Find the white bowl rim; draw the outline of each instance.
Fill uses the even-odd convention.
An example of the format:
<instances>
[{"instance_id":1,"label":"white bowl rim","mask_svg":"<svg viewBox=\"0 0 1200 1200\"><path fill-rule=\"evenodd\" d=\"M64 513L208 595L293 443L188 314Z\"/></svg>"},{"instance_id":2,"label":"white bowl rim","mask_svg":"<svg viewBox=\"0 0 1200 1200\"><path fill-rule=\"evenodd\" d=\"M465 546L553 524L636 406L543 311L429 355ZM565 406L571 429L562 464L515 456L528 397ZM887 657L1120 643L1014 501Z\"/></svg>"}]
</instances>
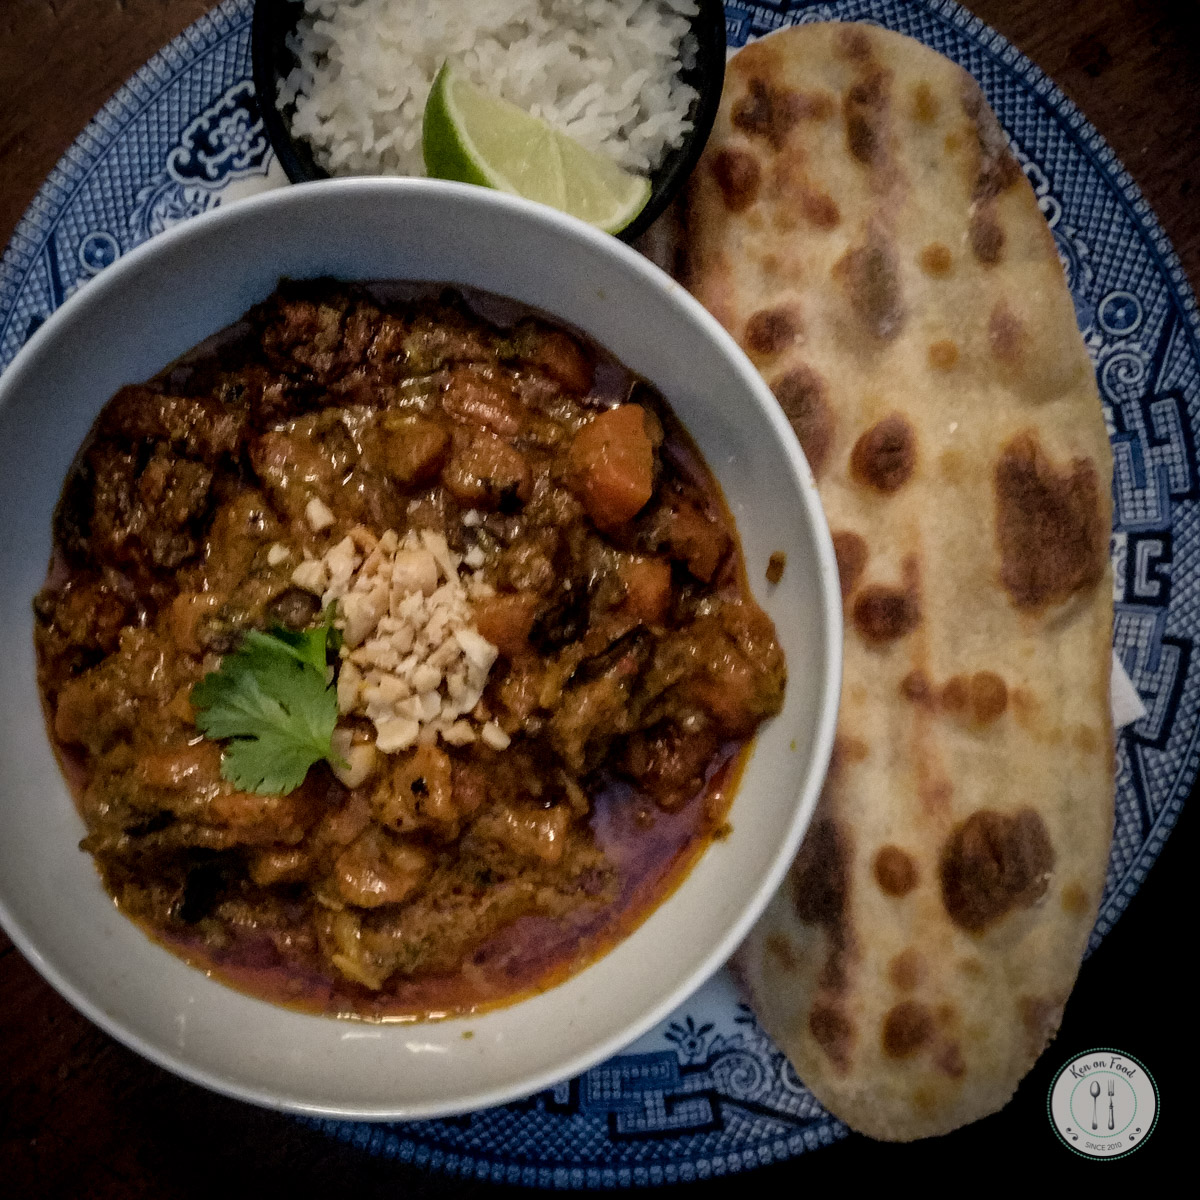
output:
<instances>
[{"instance_id":1,"label":"white bowl rim","mask_svg":"<svg viewBox=\"0 0 1200 1200\"><path fill-rule=\"evenodd\" d=\"M732 361L787 457L812 520L824 641L822 672L826 698L813 733L810 766L779 853L739 917L682 982L618 1034L594 1044L559 1065L454 1101L377 1108L311 1101L231 1080L147 1039L91 999L45 957L0 896L0 924L29 963L82 1014L115 1039L157 1065L217 1093L268 1108L306 1115L370 1121L428 1119L453 1115L511 1102L576 1076L613 1055L659 1023L727 962L778 888L811 821L832 754L842 676L843 608L833 544L809 465L792 428L767 385L729 333L683 286L631 247L573 217L516 196L471 185L422 178L362 176L307 182L259 193L188 219L128 251L50 314L0 376L0 410L36 352L79 312L103 304L145 260L168 255L176 245L211 236L225 224L240 222L258 210L304 203L314 191L323 195L420 191L513 212L553 228L615 257L689 315ZM382 1028L411 1029L412 1025L386 1025Z\"/></svg>"}]
</instances>

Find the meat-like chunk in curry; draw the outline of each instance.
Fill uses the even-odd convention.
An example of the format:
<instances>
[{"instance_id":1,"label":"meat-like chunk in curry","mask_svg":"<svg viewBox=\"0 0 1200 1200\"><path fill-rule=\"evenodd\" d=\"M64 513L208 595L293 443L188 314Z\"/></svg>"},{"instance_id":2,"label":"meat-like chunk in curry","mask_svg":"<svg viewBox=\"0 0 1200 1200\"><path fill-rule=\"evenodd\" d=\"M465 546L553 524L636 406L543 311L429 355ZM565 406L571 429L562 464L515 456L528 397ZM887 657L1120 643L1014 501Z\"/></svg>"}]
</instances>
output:
<instances>
[{"instance_id":1,"label":"meat-like chunk in curry","mask_svg":"<svg viewBox=\"0 0 1200 1200\"><path fill-rule=\"evenodd\" d=\"M106 405L63 490L48 581L35 601L40 681L52 733L87 827L86 848L118 905L164 943L241 988L310 1010L380 1016L462 1011L514 998L580 968L646 916L723 826L739 758L761 721L781 709L786 670L771 622L748 594L735 531L712 477L659 394L581 336L498 298L400 284L360 287L317 281L285 284L234 328L149 382L125 387ZM330 751L290 790L256 790L230 770L231 742L204 735L193 688L224 670L258 634L295 635L332 625L325 676L338 704Z\"/></svg>"}]
</instances>

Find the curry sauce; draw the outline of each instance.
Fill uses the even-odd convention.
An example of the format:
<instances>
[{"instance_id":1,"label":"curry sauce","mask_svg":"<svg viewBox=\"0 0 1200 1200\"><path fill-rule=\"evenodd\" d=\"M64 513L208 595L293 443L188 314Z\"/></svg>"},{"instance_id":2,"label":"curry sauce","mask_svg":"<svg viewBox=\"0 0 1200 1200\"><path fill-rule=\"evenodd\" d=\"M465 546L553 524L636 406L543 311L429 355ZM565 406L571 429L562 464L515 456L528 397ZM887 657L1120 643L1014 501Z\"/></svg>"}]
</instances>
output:
<instances>
[{"instance_id":1,"label":"curry sauce","mask_svg":"<svg viewBox=\"0 0 1200 1200\"><path fill-rule=\"evenodd\" d=\"M39 677L52 737L88 830L84 841L117 905L172 950L235 986L278 1003L333 1014L414 1020L492 1006L559 982L621 939L666 897L722 826L742 759L759 723L781 707L786 668L770 621L749 596L734 528L714 479L661 396L580 334L502 299L430 286L351 286L323 280L286 284L232 329L147 383L123 388L102 411L68 478L55 519L53 564L35 604ZM227 745L199 731L191 692L255 631L311 629L332 612L345 640L327 665L339 698L338 745L355 747L353 767L331 755L286 794L259 794L231 782ZM423 612L456 586L463 646L490 648L467 682L438 647L421 669L442 681L417 694L415 656L396 653L393 679L348 619L351 598L318 569L341 547L372 563L381 544L437 550L440 586L427 584ZM402 591L397 557L391 592L379 591L378 625L413 640L400 618L423 602Z\"/></svg>"}]
</instances>

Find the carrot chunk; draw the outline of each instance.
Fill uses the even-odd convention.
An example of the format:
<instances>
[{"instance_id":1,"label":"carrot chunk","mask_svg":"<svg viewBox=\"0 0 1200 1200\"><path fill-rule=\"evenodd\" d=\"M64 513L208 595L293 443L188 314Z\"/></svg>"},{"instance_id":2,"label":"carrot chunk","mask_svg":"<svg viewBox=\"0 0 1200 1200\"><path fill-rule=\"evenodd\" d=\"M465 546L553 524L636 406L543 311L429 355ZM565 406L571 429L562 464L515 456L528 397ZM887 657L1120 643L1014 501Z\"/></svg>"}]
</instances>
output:
<instances>
[{"instance_id":1,"label":"carrot chunk","mask_svg":"<svg viewBox=\"0 0 1200 1200\"><path fill-rule=\"evenodd\" d=\"M529 648L528 638L536 615L538 596L528 593L507 594L501 593L476 601L474 609L476 627L482 636L498 648L503 655L510 658Z\"/></svg>"},{"instance_id":2,"label":"carrot chunk","mask_svg":"<svg viewBox=\"0 0 1200 1200\"><path fill-rule=\"evenodd\" d=\"M625 607L630 614L646 624L661 623L665 616L671 599L671 569L668 561L657 558L630 558L620 564L619 571L626 588Z\"/></svg>"},{"instance_id":3,"label":"carrot chunk","mask_svg":"<svg viewBox=\"0 0 1200 1200\"><path fill-rule=\"evenodd\" d=\"M577 432L569 453L570 483L595 525L602 530L613 530L633 518L650 499L653 488L653 448L645 427L645 411L638 405L626 404L602 413Z\"/></svg>"}]
</instances>

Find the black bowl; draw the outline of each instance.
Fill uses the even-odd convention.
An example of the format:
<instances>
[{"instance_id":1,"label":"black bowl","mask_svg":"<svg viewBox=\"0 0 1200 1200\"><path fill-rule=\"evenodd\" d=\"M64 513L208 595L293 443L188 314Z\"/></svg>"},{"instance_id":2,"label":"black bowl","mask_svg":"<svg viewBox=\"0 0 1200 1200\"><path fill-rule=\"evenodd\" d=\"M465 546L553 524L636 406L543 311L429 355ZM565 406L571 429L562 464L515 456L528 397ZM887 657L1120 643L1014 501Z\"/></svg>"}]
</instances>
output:
<instances>
[{"instance_id":1,"label":"black bowl","mask_svg":"<svg viewBox=\"0 0 1200 1200\"><path fill-rule=\"evenodd\" d=\"M694 125L679 146L669 152L659 167L651 174L652 194L641 214L618 236L631 242L660 215L686 181L701 154L715 119L723 84L726 56L724 6L722 0L698 0L698 13L691 21L697 47L695 64L681 73L681 78L699 93L688 114ZM309 144L302 138L291 137L288 112L280 112L275 100L279 83L295 66L295 58L284 42L304 11L300 0L256 0L252 28L252 63L254 83L266 131L284 172L293 183L329 178L329 174L315 162Z\"/></svg>"}]
</instances>

